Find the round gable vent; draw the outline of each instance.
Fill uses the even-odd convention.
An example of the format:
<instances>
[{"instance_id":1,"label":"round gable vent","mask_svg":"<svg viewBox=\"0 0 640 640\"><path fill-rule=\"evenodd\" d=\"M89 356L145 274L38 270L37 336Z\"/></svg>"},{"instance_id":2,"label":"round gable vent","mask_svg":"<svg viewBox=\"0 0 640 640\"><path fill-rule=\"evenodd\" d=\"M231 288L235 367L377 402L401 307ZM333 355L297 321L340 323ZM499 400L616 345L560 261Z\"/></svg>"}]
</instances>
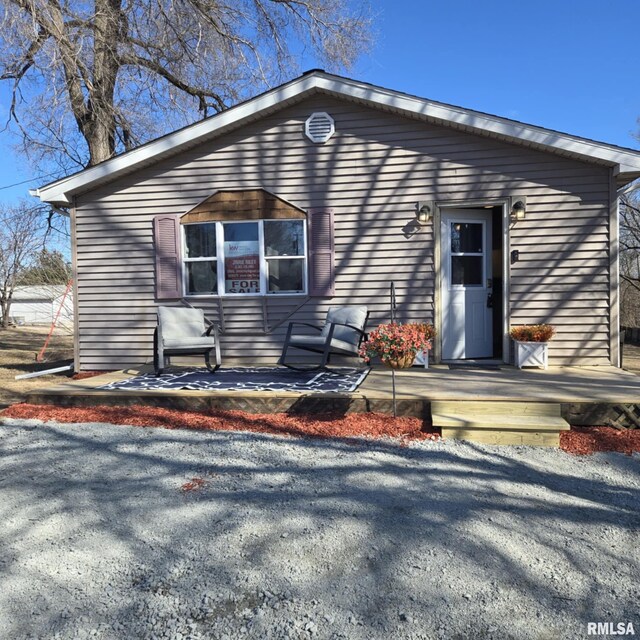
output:
<instances>
[{"instance_id":1,"label":"round gable vent","mask_svg":"<svg viewBox=\"0 0 640 640\"><path fill-rule=\"evenodd\" d=\"M305 121L305 134L313 143L324 143L328 141L335 132L335 125L334 120L327 112L315 112Z\"/></svg>"}]
</instances>

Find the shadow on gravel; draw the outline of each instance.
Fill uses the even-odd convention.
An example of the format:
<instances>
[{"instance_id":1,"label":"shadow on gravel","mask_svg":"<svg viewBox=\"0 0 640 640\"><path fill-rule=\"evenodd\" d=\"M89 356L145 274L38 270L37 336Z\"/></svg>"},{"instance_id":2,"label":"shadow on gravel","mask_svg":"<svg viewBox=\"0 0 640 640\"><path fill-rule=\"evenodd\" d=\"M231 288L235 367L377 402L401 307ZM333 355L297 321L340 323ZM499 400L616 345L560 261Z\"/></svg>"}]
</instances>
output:
<instances>
[{"instance_id":1,"label":"shadow on gravel","mask_svg":"<svg viewBox=\"0 0 640 640\"><path fill-rule=\"evenodd\" d=\"M640 573L637 555L624 558L624 540L640 530L639 493L605 477L581 478L582 460L556 452L529 462L525 455L507 454L472 446L403 447L387 442L346 443L328 440L280 439L258 434L190 434L117 428L107 436L92 428L37 427L38 438L12 448L12 437L0 438L2 457L0 477L3 560L1 570L7 587L0 612L34 611L13 621L7 629L17 635L68 625L60 609L76 610L85 601L89 618L98 610L123 624L136 618L135 603L164 593L187 599L191 590L196 610L205 591L226 590L239 595L243 607L253 606L257 591L290 592L305 602L317 601L354 626L348 637L383 637L408 617L435 629L453 616L460 634L472 623L476 637L489 637L492 624L499 637L512 637L538 609L554 620L580 626L586 620L612 619L601 596L612 585L631 584ZM607 455L604 471L638 475L638 459ZM616 620L635 615L637 601L622 589L617 602ZM10 589L13 585L47 585L34 602ZM107 598L101 606L105 589L127 589L131 591L116 604ZM205 480L200 489L188 495L179 488L194 476ZM550 469L549 459L561 462Z\"/></svg>"}]
</instances>

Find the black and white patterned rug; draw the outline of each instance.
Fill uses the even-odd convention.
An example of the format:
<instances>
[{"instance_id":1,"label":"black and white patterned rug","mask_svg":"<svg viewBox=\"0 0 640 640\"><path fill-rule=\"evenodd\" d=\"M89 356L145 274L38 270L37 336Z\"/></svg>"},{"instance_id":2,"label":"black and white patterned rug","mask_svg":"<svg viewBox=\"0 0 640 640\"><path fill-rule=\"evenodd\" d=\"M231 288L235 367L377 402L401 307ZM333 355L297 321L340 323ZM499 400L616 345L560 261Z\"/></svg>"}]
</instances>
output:
<instances>
[{"instance_id":1,"label":"black and white patterned rug","mask_svg":"<svg viewBox=\"0 0 640 640\"><path fill-rule=\"evenodd\" d=\"M205 390L268 391L327 392L353 392L362 382L371 369L341 368L318 371L296 371L285 368L263 367L238 367L234 368L221 368L212 374L204 368L179 372L167 372L158 377L154 373L145 374L99 387L102 390Z\"/></svg>"}]
</instances>

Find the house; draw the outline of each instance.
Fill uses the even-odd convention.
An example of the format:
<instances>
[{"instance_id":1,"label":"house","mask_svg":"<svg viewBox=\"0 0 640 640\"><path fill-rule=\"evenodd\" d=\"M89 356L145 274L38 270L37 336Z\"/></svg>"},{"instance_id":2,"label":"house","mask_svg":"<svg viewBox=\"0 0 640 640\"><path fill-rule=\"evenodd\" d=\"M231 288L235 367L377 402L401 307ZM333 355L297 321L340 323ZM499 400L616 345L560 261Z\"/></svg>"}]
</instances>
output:
<instances>
[{"instance_id":1,"label":"house","mask_svg":"<svg viewBox=\"0 0 640 640\"><path fill-rule=\"evenodd\" d=\"M57 316L57 325L68 327L73 326L73 306L72 297L68 291L66 296L66 285L43 285L39 286L19 286L14 289L9 317L18 325L50 325Z\"/></svg>"},{"instance_id":2,"label":"house","mask_svg":"<svg viewBox=\"0 0 640 640\"><path fill-rule=\"evenodd\" d=\"M445 360L492 358L508 363L512 357L508 329L515 324L550 322L558 328L548 356L552 365L619 365L618 189L640 176L640 152L413 96L315 70L233 108L35 191L43 202L69 207L72 222L77 369L94 370L129 367L150 361L157 305L189 303L221 325L224 361L276 361L288 321L321 321L330 305L365 304L371 309L370 327L389 320L389 284L395 282L400 321L433 321L438 331L434 358Z\"/></svg>"}]
</instances>

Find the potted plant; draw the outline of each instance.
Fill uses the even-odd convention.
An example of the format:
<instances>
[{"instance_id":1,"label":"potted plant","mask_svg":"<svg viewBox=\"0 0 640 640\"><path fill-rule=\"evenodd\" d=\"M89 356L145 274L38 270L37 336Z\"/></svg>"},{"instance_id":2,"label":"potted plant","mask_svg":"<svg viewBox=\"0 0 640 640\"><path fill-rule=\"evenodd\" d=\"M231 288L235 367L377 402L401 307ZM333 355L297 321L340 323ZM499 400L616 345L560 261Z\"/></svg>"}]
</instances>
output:
<instances>
[{"instance_id":1,"label":"potted plant","mask_svg":"<svg viewBox=\"0 0 640 640\"><path fill-rule=\"evenodd\" d=\"M368 339L360 348L360 355L367 363L374 357L379 357L384 364L392 368L406 368L411 367L416 359L416 354L428 351L431 347L431 342L436 333L433 325L424 323L410 323L406 324L394 323L380 325L370 333Z\"/></svg>"},{"instance_id":2,"label":"potted plant","mask_svg":"<svg viewBox=\"0 0 640 640\"><path fill-rule=\"evenodd\" d=\"M555 334L556 330L552 325L546 324L538 324L536 325L520 325L512 327L510 331L510 337L514 340L515 346L515 364L518 368L522 368L526 366L537 366L546 369L548 365L548 343Z\"/></svg>"}]
</instances>

